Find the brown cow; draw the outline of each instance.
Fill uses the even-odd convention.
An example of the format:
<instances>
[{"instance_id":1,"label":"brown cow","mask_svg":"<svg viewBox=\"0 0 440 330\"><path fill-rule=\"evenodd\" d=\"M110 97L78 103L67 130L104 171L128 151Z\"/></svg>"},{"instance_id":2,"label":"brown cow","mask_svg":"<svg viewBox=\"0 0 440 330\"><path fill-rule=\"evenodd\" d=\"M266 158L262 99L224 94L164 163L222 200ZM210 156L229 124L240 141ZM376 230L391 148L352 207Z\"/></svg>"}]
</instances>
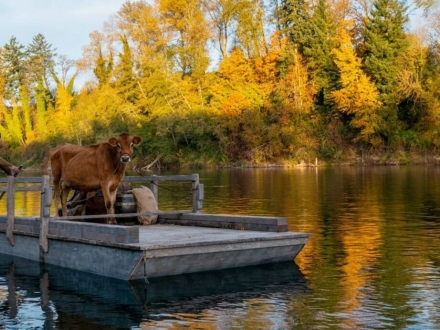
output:
<instances>
[{"instance_id":1,"label":"brown cow","mask_svg":"<svg viewBox=\"0 0 440 330\"><path fill-rule=\"evenodd\" d=\"M63 216L67 216L67 198L71 189L87 192L94 191L101 189L108 214L114 214L114 205L116 198L117 189L124 176L127 163L130 162L133 152L133 146L137 145L142 141L141 137L135 136L134 137L127 133L122 133L116 138L112 137L106 142L94 145L86 146L77 146L68 144L62 145L52 150L50 157L55 194L55 206L57 210L58 198L61 200L62 212ZM109 218L106 223L116 223L115 218Z\"/></svg>"},{"instance_id":2,"label":"brown cow","mask_svg":"<svg viewBox=\"0 0 440 330\"><path fill-rule=\"evenodd\" d=\"M20 166L18 167L10 163L1 157L0 158L0 169L4 171L7 175L11 176L15 176L21 171L22 167L23 166Z\"/></svg>"}]
</instances>

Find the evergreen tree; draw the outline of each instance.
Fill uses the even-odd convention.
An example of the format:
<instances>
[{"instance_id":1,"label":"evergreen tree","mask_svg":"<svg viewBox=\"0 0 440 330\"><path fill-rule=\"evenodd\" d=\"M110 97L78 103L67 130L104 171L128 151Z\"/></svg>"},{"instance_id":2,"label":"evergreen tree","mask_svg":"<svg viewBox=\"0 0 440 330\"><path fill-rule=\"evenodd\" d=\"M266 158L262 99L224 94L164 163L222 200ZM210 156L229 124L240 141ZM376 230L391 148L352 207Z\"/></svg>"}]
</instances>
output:
<instances>
[{"instance_id":1,"label":"evergreen tree","mask_svg":"<svg viewBox=\"0 0 440 330\"><path fill-rule=\"evenodd\" d=\"M285 61L281 64L285 73L289 66L296 63L291 62L294 57L290 55L298 51L303 56L307 63L308 70L312 78L318 85L318 96L317 101L318 105L326 105L326 100L328 93L333 87L338 77L338 72L331 55L331 51L335 46L335 40L337 23L332 15L330 8L326 0L318 0L317 4L313 7L309 7L308 3L302 0L283 0L277 12L277 21L283 33L288 36L291 42L291 46L286 48Z\"/></svg>"},{"instance_id":2,"label":"evergreen tree","mask_svg":"<svg viewBox=\"0 0 440 330\"><path fill-rule=\"evenodd\" d=\"M304 44L306 39L310 34L310 24L311 20L310 9L307 1L303 0L281 0L275 4L274 14L275 22L279 31L281 31L283 35L287 36L292 43L300 45Z\"/></svg>"},{"instance_id":3,"label":"evergreen tree","mask_svg":"<svg viewBox=\"0 0 440 330\"><path fill-rule=\"evenodd\" d=\"M23 84L21 88L20 95L22 107L24 126L24 138L28 143L38 135L41 138L46 125L46 106L50 99L50 88L49 77L54 70L55 64L54 59L56 56L55 49L46 40L42 34L37 34L33 39L31 44L26 47L27 59L28 80L26 86ZM36 106L30 107L31 104Z\"/></svg>"},{"instance_id":4,"label":"evergreen tree","mask_svg":"<svg viewBox=\"0 0 440 330\"><path fill-rule=\"evenodd\" d=\"M308 60L308 66L311 73L312 77L317 83L320 88L318 102L319 105L327 105L327 98L331 90L333 90L338 78L338 71L331 55L331 50L336 47L337 24L332 14L328 4L325 0L318 0L318 4L314 9L311 25L312 33L303 45L303 53Z\"/></svg>"},{"instance_id":5,"label":"evergreen tree","mask_svg":"<svg viewBox=\"0 0 440 330\"><path fill-rule=\"evenodd\" d=\"M24 46L17 41L16 37L11 37L9 43L5 44L2 51L1 56L2 71L4 72L5 76L5 97L9 100L16 99L14 100L19 100L20 90L20 86L25 82L26 74L26 66L28 54Z\"/></svg>"},{"instance_id":6,"label":"evergreen tree","mask_svg":"<svg viewBox=\"0 0 440 330\"><path fill-rule=\"evenodd\" d=\"M27 48L27 52L29 56L29 70L32 76L33 76L32 81L38 83L39 80L42 80L45 86L45 88L50 89L49 79L55 67L56 49L52 45L48 43L45 37L41 34L37 34L33 39L31 44Z\"/></svg>"},{"instance_id":7,"label":"evergreen tree","mask_svg":"<svg viewBox=\"0 0 440 330\"><path fill-rule=\"evenodd\" d=\"M120 61L116 70L115 77L116 75L115 87L119 95L127 102L134 105L138 99L138 91L136 87L137 85L135 76L133 72L133 62L132 53L126 36L122 36L121 39L123 50L119 57L120 57Z\"/></svg>"},{"instance_id":8,"label":"evergreen tree","mask_svg":"<svg viewBox=\"0 0 440 330\"><path fill-rule=\"evenodd\" d=\"M387 125L381 128L381 132L388 141L403 127L398 119L398 110L396 98L397 78L400 69L399 64L401 54L405 53L408 46L407 38L405 32L405 25L408 21L408 17L406 13L407 8L402 3L397 0L375 0L365 28L365 39L364 68L366 73L371 77L377 88L380 94L380 99L383 104L383 123Z\"/></svg>"},{"instance_id":9,"label":"evergreen tree","mask_svg":"<svg viewBox=\"0 0 440 330\"><path fill-rule=\"evenodd\" d=\"M398 0L375 0L365 30L365 41L364 66L367 72L376 84L380 93L384 95L391 95L395 89L396 85L395 79L399 69L398 64L399 55L406 50L408 43L405 31L405 25L408 20L406 13L406 8Z\"/></svg>"}]
</instances>

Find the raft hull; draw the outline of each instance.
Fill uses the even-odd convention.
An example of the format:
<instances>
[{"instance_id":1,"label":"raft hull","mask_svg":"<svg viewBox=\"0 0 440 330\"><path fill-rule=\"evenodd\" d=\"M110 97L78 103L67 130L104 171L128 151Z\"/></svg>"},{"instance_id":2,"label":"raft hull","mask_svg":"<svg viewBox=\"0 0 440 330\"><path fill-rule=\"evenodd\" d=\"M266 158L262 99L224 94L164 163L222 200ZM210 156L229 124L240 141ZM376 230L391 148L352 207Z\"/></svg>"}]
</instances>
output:
<instances>
[{"instance_id":1,"label":"raft hull","mask_svg":"<svg viewBox=\"0 0 440 330\"><path fill-rule=\"evenodd\" d=\"M307 233L225 229L221 227L229 217L225 214L220 217L221 224L213 226L213 215L206 215L210 226L200 226L168 224L164 218L160 219L162 223L148 226L125 226L54 220L49 223L48 244L48 252L41 251L38 234L40 223L39 218L20 218L15 220L14 237L14 245L11 245L6 237L6 218L0 216L0 253L11 255L86 272L119 279L130 280L198 272L294 260L310 237ZM187 213L187 219L196 219L201 223L204 215ZM267 222L268 218L277 225L280 218L259 217ZM255 217L246 217L248 222ZM232 216L233 222L237 219ZM179 219L173 219L174 223Z\"/></svg>"}]
</instances>

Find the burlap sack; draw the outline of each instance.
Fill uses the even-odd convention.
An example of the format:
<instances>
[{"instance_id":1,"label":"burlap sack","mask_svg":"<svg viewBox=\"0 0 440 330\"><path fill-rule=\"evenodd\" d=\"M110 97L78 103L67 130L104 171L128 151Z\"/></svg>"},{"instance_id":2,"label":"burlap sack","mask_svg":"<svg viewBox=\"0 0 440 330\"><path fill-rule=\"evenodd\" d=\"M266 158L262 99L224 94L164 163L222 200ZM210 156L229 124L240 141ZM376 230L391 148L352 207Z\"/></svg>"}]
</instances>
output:
<instances>
[{"instance_id":1,"label":"burlap sack","mask_svg":"<svg viewBox=\"0 0 440 330\"><path fill-rule=\"evenodd\" d=\"M132 189L132 191L137 209L138 214L139 213L158 212L158 207L157 202L154 195L150 189L144 186L139 187L141 188L136 188ZM140 224L145 225L149 225L153 224L157 222L158 215L151 215L149 216L138 216L138 220Z\"/></svg>"}]
</instances>

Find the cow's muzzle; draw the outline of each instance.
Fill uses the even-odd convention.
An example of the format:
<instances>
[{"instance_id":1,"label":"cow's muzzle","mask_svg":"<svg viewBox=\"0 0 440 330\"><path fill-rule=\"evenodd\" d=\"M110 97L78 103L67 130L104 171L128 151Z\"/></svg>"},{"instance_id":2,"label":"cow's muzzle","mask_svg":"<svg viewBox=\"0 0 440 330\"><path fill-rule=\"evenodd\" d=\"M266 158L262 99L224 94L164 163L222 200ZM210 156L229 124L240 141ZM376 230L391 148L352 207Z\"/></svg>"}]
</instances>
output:
<instances>
[{"instance_id":1,"label":"cow's muzzle","mask_svg":"<svg viewBox=\"0 0 440 330\"><path fill-rule=\"evenodd\" d=\"M121 162L123 163L127 163L131 161L131 157L127 155L122 155L120 159Z\"/></svg>"}]
</instances>

